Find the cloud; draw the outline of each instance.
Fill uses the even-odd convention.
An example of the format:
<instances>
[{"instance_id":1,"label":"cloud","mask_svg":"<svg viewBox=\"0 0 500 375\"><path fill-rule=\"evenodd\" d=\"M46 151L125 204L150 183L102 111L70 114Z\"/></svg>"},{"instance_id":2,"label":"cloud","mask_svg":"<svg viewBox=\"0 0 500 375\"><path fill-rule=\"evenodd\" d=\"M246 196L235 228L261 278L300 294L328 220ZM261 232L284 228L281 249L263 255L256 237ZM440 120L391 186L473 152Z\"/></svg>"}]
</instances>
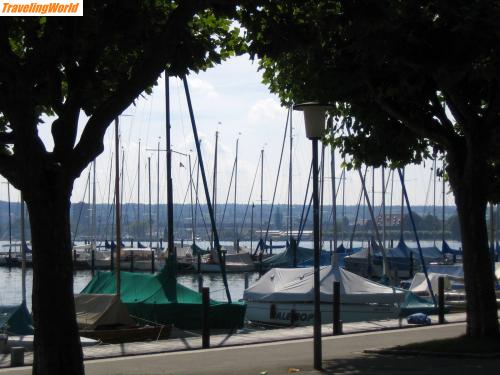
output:
<instances>
[{"instance_id":1,"label":"cloud","mask_svg":"<svg viewBox=\"0 0 500 375\"><path fill-rule=\"evenodd\" d=\"M251 124L261 124L266 122L279 120L283 119L286 110L282 108L277 100L273 98L268 98L264 99L261 99L252 105L248 112L248 119Z\"/></svg>"},{"instance_id":2,"label":"cloud","mask_svg":"<svg viewBox=\"0 0 500 375\"><path fill-rule=\"evenodd\" d=\"M205 99L211 100L218 99L220 96L213 85L209 81L203 80L198 77L190 76L188 79L190 88L198 95L201 95Z\"/></svg>"}]
</instances>

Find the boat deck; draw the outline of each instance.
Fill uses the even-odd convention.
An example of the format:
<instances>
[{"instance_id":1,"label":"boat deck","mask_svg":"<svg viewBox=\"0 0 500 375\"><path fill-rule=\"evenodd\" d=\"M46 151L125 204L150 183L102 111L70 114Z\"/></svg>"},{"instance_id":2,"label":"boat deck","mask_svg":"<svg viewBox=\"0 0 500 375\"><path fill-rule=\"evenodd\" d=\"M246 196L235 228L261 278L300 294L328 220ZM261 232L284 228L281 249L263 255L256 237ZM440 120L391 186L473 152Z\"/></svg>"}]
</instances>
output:
<instances>
[{"instance_id":1,"label":"boat deck","mask_svg":"<svg viewBox=\"0 0 500 375\"><path fill-rule=\"evenodd\" d=\"M116 344L105 344L82 348L85 360L99 359L117 357L153 354L201 349L202 345L201 336L165 340ZM273 342L289 340L313 338L313 326L305 327L291 327L271 329L243 329L231 334L222 334L212 335L210 339L211 348L215 348ZM344 323L343 329L344 334L407 328L415 327L415 325L408 324L405 319L387 320L366 322ZM465 322L466 317L465 313L454 313L445 315L447 323ZM0 354L0 367L10 367L10 354ZM332 324L324 324L322 328L322 336L330 336L333 332ZM25 365L31 365L33 360L33 353L26 351L25 356ZM437 316L430 316L433 324L437 323Z\"/></svg>"}]
</instances>

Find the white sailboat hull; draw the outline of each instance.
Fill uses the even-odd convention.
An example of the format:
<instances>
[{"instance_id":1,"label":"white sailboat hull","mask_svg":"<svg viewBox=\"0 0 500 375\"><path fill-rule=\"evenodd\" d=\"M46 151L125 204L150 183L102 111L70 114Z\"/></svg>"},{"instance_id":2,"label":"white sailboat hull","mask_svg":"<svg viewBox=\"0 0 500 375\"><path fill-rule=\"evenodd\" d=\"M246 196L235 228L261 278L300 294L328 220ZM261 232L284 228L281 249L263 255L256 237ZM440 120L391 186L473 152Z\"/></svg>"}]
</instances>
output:
<instances>
[{"instance_id":1,"label":"white sailboat hull","mask_svg":"<svg viewBox=\"0 0 500 375\"><path fill-rule=\"evenodd\" d=\"M301 326L312 325L314 321L314 303L308 303L293 302L287 303L276 303L247 301L246 319L252 322L261 323L272 325L290 325ZM349 322L372 321L397 318L400 314L400 310L398 306L394 304L340 304L340 319L344 322ZM321 324L333 323L333 305L330 303L321 303Z\"/></svg>"}]
</instances>

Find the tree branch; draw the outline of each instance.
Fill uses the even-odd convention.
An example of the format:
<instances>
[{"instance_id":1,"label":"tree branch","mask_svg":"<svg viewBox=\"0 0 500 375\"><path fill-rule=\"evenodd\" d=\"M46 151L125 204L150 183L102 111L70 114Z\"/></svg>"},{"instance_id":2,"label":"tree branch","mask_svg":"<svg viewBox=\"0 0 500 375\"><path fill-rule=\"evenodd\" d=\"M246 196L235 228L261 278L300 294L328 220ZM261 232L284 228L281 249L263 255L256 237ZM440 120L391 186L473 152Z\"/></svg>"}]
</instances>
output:
<instances>
[{"instance_id":1,"label":"tree branch","mask_svg":"<svg viewBox=\"0 0 500 375\"><path fill-rule=\"evenodd\" d=\"M435 115L440 121L443 127L448 128L446 129L450 132L454 132L453 125L452 123L446 114L446 112L442 104L439 100L435 91L430 95L432 105L435 111Z\"/></svg>"},{"instance_id":2,"label":"tree branch","mask_svg":"<svg viewBox=\"0 0 500 375\"><path fill-rule=\"evenodd\" d=\"M126 109L134 99L138 97L148 85L152 85L165 68L169 55L175 56L177 48L182 48L183 39L179 37L179 30L183 29L196 12L207 7L207 1L184 1L171 14L163 31L152 45L151 50L143 53L144 59L137 62L128 80L123 82L112 97L101 104L86 124L80 140L69 157L68 173L76 178L86 166L102 152L104 148L103 141L104 135L110 123Z\"/></svg>"},{"instance_id":3,"label":"tree branch","mask_svg":"<svg viewBox=\"0 0 500 375\"><path fill-rule=\"evenodd\" d=\"M59 118L52 123L51 131L54 141L53 157L55 161L64 162L70 156L76 140L80 110L79 104L81 96L79 88L73 89L73 85L69 81L68 95L66 101L62 107L62 110L59 114Z\"/></svg>"},{"instance_id":4,"label":"tree branch","mask_svg":"<svg viewBox=\"0 0 500 375\"><path fill-rule=\"evenodd\" d=\"M392 105L382 99L377 98L376 103L385 111L390 115L402 122L404 126L408 128L418 135L427 138L436 143L441 144L446 148L450 148L454 140L457 136L454 132L445 127L439 125L431 119L415 120L397 109Z\"/></svg>"},{"instance_id":5,"label":"tree branch","mask_svg":"<svg viewBox=\"0 0 500 375\"><path fill-rule=\"evenodd\" d=\"M465 130L470 130L481 121L477 116L477 115L468 110L468 106L466 102L452 87L447 84L446 79L439 79L439 77L435 77L436 81L437 81L439 86L442 87L442 91L446 99L447 105L451 112L453 116L464 129Z\"/></svg>"}]
</instances>

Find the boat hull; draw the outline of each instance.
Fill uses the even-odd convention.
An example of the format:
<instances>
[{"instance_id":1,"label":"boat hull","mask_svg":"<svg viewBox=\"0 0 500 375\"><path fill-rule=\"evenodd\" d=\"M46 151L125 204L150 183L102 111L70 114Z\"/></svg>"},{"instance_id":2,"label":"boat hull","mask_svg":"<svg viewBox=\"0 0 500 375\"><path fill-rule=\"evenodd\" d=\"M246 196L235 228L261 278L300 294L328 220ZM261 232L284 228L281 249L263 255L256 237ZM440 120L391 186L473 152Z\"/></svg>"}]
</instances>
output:
<instances>
[{"instance_id":1,"label":"boat hull","mask_svg":"<svg viewBox=\"0 0 500 375\"><path fill-rule=\"evenodd\" d=\"M252 322L274 325L287 326L291 325L300 326L312 325L314 321L314 303L281 303L259 302L247 301L247 308L246 319ZM341 304L340 309L340 320L347 322L372 321L397 318L400 314L400 308L394 304L385 304L369 303L367 304ZM321 303L321 324L333 323L333 305L330 303Z\"/></svg>"},{"instance_id":2,"label":"boat hull","mask_svg":"<svg viewBox=\"0 0 500 375\"><path fill-rule=\"evenodd\" d=\"M125 328L110 329L80 330L80 336L100 341L104 343L117 343L132 342L163 339L168 339L170 335L172 327L171 325L167 325L163 326L145 326Z\"/></svg>"}]
</instances>

